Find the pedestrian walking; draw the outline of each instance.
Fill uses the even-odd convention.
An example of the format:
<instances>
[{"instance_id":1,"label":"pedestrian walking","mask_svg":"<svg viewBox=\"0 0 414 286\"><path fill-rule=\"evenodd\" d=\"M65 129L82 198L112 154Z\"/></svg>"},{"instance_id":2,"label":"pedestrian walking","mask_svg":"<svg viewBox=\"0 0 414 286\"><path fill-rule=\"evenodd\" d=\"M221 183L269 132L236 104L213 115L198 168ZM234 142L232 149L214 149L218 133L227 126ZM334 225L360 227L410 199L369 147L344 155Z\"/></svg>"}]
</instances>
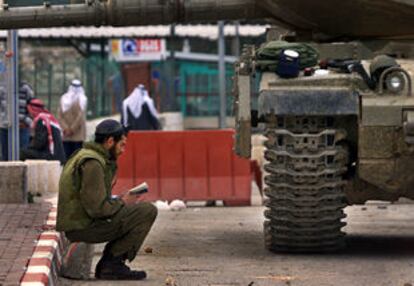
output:
<instances>
[{"instance_id":1,"label":"pedestrian walking","mask_svg":"<svg viewBox=\"0 0 414 286\"><path fill-rule=\"evenodd\" d=\"M61 96L58 112L58 120L63 130L63 142L66 158L69 158L74 152L82 147L82 145L86 138L86 122L87 100L84 90L80 81L76 79L71 82L71 83L66 93Z\"/></svg>"},{"instance_id":2,"label":"pedestrian walking","mask_svg":"<svg viewBox=\"0 0 414 286\"><path fill-rule=\"evenodd\" d=\"M29 145L30 139L30 130L32 119L28 112L27 106L30 100L34 98L34 92L30 85L26 82L22 82L19 86L18 94L19 98L18 105L19 129L19 143L20 149L24 149ZM2 161L8 161L8 129L3 127L4 128L0 128L0 134ZM1 105L7 105L7 101L4 97L1 101ZM3 106L2 109L7 110L7 106ZM6 97L6 92L2 94Z\"/></svg>"},{"instance_id":3,"label":"pedestrian walking","mask_svg":"<svg viewBox=\"0 0 414 286\"><path fill-rule=\"evenodd\" d=\"M121 121L123 125L128 131L135 130L156 130L160 129L160 124L158 118L158 113L155 107L153 102L144 86L140 83L133 91L123 102L122 107Z\"/></svg>"},{"instance_id":4,"label":"pedestrian walking","mask_svg":"<svg viewBox=\"0 0 414 286\"><path fill-rule=\"evenodd\" d=\"M111 195L111 191L116 169L116 160L124 151L126 143L126 137L122 125L117 121L109 119L100 123L96 128L94 142L86 142L82 149L71 157L64 166L59 185L59 194L57 216L57 231L64 231L67 238L72 242L99 243L108 242L105 247L101 258L96 266L95 275L96 279L117 280L140 280L146 278L146 271L134 271L124 264L126 260L132 261L136 255L152 226L157 215L157 208L149 202L137 202L137 195L128 192L119 198L115 198Z\"/></svg>"},{"instance_id":5,"label":"pedestrian walking","mask_svg":"<svg viewBox=\"0 0 414 286\"><path fill-rule=\"evenodd\" d=\"M28 111L33 120L31 131L32 137L30 144L27 148L22 149L20 157L21 160L35 159L50 160L59 160L64 165L66 158L62 142L62 130L57 120L45 107L43 102L39 99L34 98L28 103Z\"/></svg>"}]
</instances>

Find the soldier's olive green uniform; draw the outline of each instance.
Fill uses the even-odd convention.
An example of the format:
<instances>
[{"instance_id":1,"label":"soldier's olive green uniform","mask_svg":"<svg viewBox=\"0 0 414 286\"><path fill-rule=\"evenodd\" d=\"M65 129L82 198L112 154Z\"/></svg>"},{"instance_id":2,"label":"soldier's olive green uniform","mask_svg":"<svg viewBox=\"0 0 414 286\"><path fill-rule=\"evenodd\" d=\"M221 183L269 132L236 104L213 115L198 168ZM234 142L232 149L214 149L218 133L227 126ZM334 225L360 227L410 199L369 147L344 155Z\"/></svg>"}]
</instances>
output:
<instances>
[{"instance_id":1,"label":"soldier's olive green uniform","mask_svg":"<svg viewBox=\"0 0 414 286\"><path fill-rule=\"evenodd\" d=\"M120 200L111 198L112 183L116 170L116 163L110 160L109 152L103 148L100 144L89 142L67 162L63 170L59 185L59 195L57 221L57 231L64 231L69 241L80 241L88 243L97 243L108 242L109 251L115 256L126 255L129 261L133 260L150 229L157 215L157 209L151 203L141 202L135 205L126 205Z\"/></svg>"}]
</instances>

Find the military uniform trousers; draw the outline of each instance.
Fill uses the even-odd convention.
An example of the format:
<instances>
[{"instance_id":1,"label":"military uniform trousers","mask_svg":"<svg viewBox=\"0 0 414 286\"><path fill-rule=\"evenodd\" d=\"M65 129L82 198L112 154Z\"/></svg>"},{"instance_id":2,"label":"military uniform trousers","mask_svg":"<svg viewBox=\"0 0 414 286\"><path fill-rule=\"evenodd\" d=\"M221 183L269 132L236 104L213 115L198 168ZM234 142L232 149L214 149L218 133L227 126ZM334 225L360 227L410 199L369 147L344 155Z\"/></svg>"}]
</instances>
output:
<instances>
[{"instance_id":1,"label":"military uniform trousers","mask_svg":"<svg viewBox=\"0 0 414 286\"><path fill-rule=\"evenodd\" d=\"M98 243L109 242L106 247L107 251L110 251L112 255L117 256L124 255L130 262L134 259L152 226L157 216L157 209L153 204L146 202L141 202L134 205L126 205L112 217L104 219L95 220L89 227L85 229L65 232L67 238L72 242Z\"/></svg>"}]
</instances>

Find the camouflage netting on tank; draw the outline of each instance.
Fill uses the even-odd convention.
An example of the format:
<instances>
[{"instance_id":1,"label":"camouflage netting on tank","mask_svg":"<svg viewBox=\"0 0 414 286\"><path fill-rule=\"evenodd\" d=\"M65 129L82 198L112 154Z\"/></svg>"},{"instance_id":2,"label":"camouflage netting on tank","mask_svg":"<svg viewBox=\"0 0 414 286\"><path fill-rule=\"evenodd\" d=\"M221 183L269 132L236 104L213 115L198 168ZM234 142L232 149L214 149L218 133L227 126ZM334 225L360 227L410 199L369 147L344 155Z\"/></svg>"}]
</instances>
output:
<instances>
[{"instance_id":1,"label":"camouflage netting on tank","mask_svg":"<svg viewBox=\"0 0 414 286\"><path fill-rule=\"evenodd\" d=\"M285 41L271 41L266 43L256 51L256 66L259 70L264 71L275 71L278 63L280 53L284 50L293 50L299 53L300 57L300 68L303 69L307 67L311 67L317 65L319 57L319 53L315 49L308 45L303 43L289 43Z\"/></svg>"}]
</instances>

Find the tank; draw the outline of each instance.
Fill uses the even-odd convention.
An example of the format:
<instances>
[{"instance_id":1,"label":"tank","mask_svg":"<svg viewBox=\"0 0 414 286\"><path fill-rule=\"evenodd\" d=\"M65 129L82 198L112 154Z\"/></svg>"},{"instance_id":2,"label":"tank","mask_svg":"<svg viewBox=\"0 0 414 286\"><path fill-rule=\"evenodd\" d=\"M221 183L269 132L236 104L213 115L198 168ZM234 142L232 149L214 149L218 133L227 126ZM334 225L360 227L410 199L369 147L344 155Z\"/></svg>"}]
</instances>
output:
<instances>
[{"instance_id":1,"label":"tank","mask_svg":"<svg viewBox=\"0 0 414 286\"><path fill-rule=\"evenodd\" d=\"M295 65L295 57L302 59L297 49L301 48L323 57L315 48L307 44L270 41L260 48L246 47L236 67L235 89L236 131L236 152L243 157L250 157L252 128L266 136L264 157L266 206L264 228L265 244L268 249L279 252L326 252L339 250L345 246L345 233L341 230L345 225L344 208L349 205L362 204L369 200L395 201L402 197L414 199L414 178L410 175L414 170L414 102L411 79L414 65L412 60L381 55L362 60L351 49L348 55L342 53L343 58L335 58L321 62L313 75L314 62L308 64L313 67L303 70L299 64ZM252 110L252 78L260 78L257 110ZM343 44L325 44L325 53L333 57ZM273 57L263 58L264 48L284 46Z\"/></svg>"},{"instance_id":2,"label":"tank","mask_svg":"<svg viewBox=\"0 0 414 286\"><path fill-rule=\"evenodd\" d=\"M414 101L411 84L412 61L397 59L407 54L398 46L414 38L414 0L312 0L229 0L223 1L201 0L134 0L112 0L106 1L86 0L84 4L50 5L46 3L43 7L29 7L9 8L5 4L0 12L0 29L87 25L102 25L123 26L241 19L260 19L286 27L296 32L296 39L324 43L306 47L319 53L319 58L331 58L315 76L310 69L305 72L300 66L304 54L293 47L282 51L275 57L277 64L266 70L261 68L260 47L246 46L235 68L234 88L236 127L235 150L240 156L250 157L252 128L259 127L259 131L267 137L265 156L266 206L264 228L265 245L270 250L288 252L317 252L334 251L344 247L344 208L349 205L360 204L372 199L394 201L401 197L414 198ZM252 78L260 78L257 110L252 110ZM391 41L395 44L386 50L398 58L384 56L373 57ZM269 45L274 40L269 35ZM341 40L341 44L330 43Z\"/></svg>"}]
</instances>

